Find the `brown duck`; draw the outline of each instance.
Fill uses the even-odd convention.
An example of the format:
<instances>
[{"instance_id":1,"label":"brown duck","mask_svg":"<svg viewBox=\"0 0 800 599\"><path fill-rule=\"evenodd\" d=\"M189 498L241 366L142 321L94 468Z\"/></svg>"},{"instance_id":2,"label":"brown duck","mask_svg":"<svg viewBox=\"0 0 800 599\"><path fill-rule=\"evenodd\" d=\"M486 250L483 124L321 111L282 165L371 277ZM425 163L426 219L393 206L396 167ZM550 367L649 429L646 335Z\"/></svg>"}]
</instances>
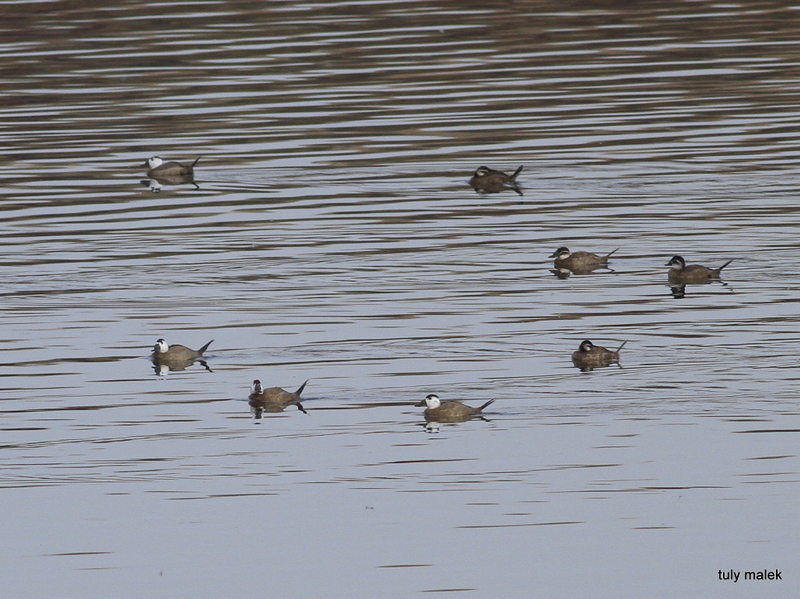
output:
<instances>
[{"instance_id":1,"label":"brown duck","mask_svg":"<svg viewBox=\"0 0 800 599\"><path fill-rule=\"evenodd\" d=\"M588 339L582 342L577 350L572 355L572 359L575 365L583 369L609 365L615 363L619 364L620 351L628 341L624 341L616 350L610 350L600 346L596 346Z\"/></svg>"},{"instance_id":2,"label":"brown duck","mask_svg":"<svg viewBox=\"0 0 800 599\"><path fill-rule=\"evenodd\" d=\"M588 252L582 251L572 252L566 247L562 246L549 256L554 259L554 264L555 268L560 270L565 269L577 274L589 274L594 270L600 268L606 268L610 257L620 249L618 248L603 256Z\"/></svg>"},{"instance_id":3,"label":"brown duck","mask_svg":"<svg viewBox=\"0 0 800 599\"><path fill-rule=\"evenodd\" d=\"M686 265L684 258L676 254L666 265L671 267L668 273L669 282L674 284L697 283L706 283L712 280L720 278L722 270L733 261L729 260L720 267L716 269L709 268L701 265Z\"/></svg>"},{"instance_id":4,"label":"brown duck","mask_svg":"<svg viewBox=\"0 0 800 599\"><path fill-rule=\"evenodd\" d=\"M423 401L415 406L420 407L426 406L424 413L426 419L431 419L443 421L453 421L466 420L480 413L496 400L492 399L476 408L455 400L442 401L436 394L429 394Z\"/></svg>"},{"instance_id":5,"label":"brown duck","mask_svg":"<svg viewBox=\"0 0 800 599\"><path fill-rule=\"evenodd\" d=\"M300 402L300 396L308 381L306 381L294 392L289 392L279 387L264 388L259 379L253 381L251 392L248 398L251 407L265 411L276 412L281 411L290 405L296 405L301 411L306 412Z\"/></svg>"},{"instance_id":6,"label":"brown duck","mask_svg":"<svg viewBox=\"0 0 800 599\"><path fill-rule=\"evenodd\" d=\"M478 192L496 193L508 189L512 189L520 195L523 195L517 184L516 179L519 174L522 170L524 166L520 166L513 174L509 175L501 171L491 169L485 166L481 166L475 172L468 183Z\"/></svg>"},{"instance_id":7,"label":"brown duck","mask_svg":"<svg viewBox=\"0 0 800 599\"><path fill-rule=\"evenodd\" d=\"M172 361L177 362L185 362L200 358L213 341L213 339L198 350L193 350L185 346L177 344L169 346L164 339L158 339L154 347L152 358L157 361L168 362Z\"/></svg>"},{"instance_id":8,"label":"brown duck","mask_svg":"<svg viewBox=\"0 0 800 599\"><path fill-rule=\"evenodd\" d=\"M165 162L158 156L153 156L146 161L143 166L148 167L147 175L156 179L169 179L178 178L191 179L193 176L193 171L194 167L200 159L200 156L189 166L183 164L175 161Z\"/></svg>"}]
</instances>

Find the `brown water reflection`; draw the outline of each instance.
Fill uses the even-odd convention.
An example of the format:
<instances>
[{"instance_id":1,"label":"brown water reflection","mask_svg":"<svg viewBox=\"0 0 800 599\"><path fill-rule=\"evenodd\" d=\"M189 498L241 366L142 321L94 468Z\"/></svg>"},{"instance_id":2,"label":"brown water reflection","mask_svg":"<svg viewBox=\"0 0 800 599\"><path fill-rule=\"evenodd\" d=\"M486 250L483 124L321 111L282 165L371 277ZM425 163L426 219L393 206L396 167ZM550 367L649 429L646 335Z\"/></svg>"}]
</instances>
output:
<instances>
[{"instance_id":1,"label":"brown water reflection","mask_svg":"<svg viewBox=\"0 0 800 599\"><path fill-rule=\"evenodd\" d=\"M548 596L729 596L718 569L790 567L796 519L786 498L797 485L797 409L798 251L796 166L800 152L798 10L781 3L646 2L297 2L101 3L6 3L0 30L0 173L1 429L0 473L8 544L0 561L6 586L17 596L166 596L273 595L392 596L473 589L481 595L516 597L534 587ZM264 380L315 380L302 402L309 414L277 413L253 422L246 389L256 375ZM493 396L492 418L427 428L414 403L432 389L476 406ZM194 348L214 337L208 364L153 377L148 351L156 337L179 339ZM620 249L599 276L553 277L550 252L556 247ZM714 266L734 258L720 283L671 291L663 264L674 253ZM569 355L583 339L627 339L623 367L576 372ZM192 184L143 181L142 162L153 155L186 163L201 155ZM476 194L469 180L481 165L519 175L520 190ZM791 577L759 593L793 598L800 589ZM250 556L281 554L253 568Z\"/></svg>"}]
</instances>

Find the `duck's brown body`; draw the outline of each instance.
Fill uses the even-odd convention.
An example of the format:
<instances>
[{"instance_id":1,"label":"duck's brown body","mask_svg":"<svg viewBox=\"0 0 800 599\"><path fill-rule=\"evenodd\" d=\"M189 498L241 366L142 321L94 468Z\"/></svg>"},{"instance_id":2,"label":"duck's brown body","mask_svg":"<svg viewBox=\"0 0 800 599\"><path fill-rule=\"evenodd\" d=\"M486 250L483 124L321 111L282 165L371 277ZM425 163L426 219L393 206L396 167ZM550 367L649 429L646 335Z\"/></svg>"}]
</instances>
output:
<instances>
[{"instance_id":1,"label":"duck's brown body","mask_svg":"<svg viewBox=\"0 0 800 599\"><path fill-rule=\"evenodd\" d=\"M478 407L473 407L456 400L451 400L441 401L435 394L430 394L421 403L417 404L418 407L427 406L424 412L425 419L433 419L441 421L454 421L465 420L481 413L484 409L496 400L492 399Z\"/></svg>"},{"instance_id":2,"label":"duck's brown body","mask_svg":"<svg viewBox=\"0 0 800 599\"><path fill-rule=\"evenodd\" d=\"M157 361L166 362L184 362L193 360L202 356L203 354L213 341L210 341L198 350L193 350L185 346L178 344L168 346L163 339L159 339L156 343L152 354L152 358Z\"/></svg>"},{"instance_id":3,"label":"duck's brown body","mask_svg":"<svg viewBox=\"0 0 800 599\"><path fill-rule=\"evenodd\" d=\"M560 247L549 257L554 259L554 265L556 269L563 270L568 270L575 274L588 274L597 269L602 268L606 268L609 259L619 248L603 256L598 255L594 253L582 251L572 252L566 247Z\"/></svg>"},{"instance_id":4,"label":"duck's brown body","mask_svg":"<svg viewBox=\"0 0 800 599\"><path fill-rule=\"evenodd\" d=\"M709 268L701 265L686 265L684 259L680 256L675 255L666 265L671 267L668 273L669 282L673 284L698 284L707 283L712 280L719 279L721 275L721 271L733 261L729 260L720 267L716 269Z\"/></svg>"},{"instance_id":5,"label":"duck's brown body","mask_svg":"<svg viewBox=\"0 0 800 599\"><path fill-rule=\"evenodd\" d=\"M510 175L500 171L481 166L475 172L468 183L477 191L481 191L489 193L496 193L506 189L512 189L520 195L523 195L517 184L516 179L524 166L520 166L514 173Z\"/></svg>"},{"instance_id":6,"label":"duck's brown body","mask_svg":"<svg viewBox=\"0 0 800 599\"><path fill-rule=\"evenodd\" d=\"M290 403L298 401L302 392L308 381L304 382L295 392L289 392L279 387L263 388L259 380L255 380L253 384L253 391L248 398L253 401L258 401L264 403Z\"/></svg>"},{"instance_id":7,"label":"duck's brown body","mask_svg":"<svg viewBox=\"0 0 800 599\"><path fill-rule=\"evenodd\" d=\"M289 392L279 387L263 388L260 381L257 378L253 383L252 391L248 398L251 407L265 411L274 412L278 412L291 405L296 405L301 411L306 412L300 402L300 396L308 381L306 381L294 392Z\"/></svg>"},{"instance_id":8,"label":"duck's brown body","mask_svg":"<svg viewBox=\"0 0 800 599\"><path fill-rule=\"evenodd\" d=\"M157 156L149 159L145 162L144 166L148 167L147 175L156 179L162 178L163 179L192 179L194 172L194 167L200 159L200 156L190 165L185 165L176 161L164 162Z\"/></svg>"},{"instance_id":9,"label":"duck's brown body","mask_svg":"<svg viewBox=\"0 0 800 599\"><path fill-rule=\"evenodd\" d=\"M627 341L625 341L615 350L610 350L600 346L596 346L589 340L584 340L579 347L572 355L573 362L580 368L591 368L601 366L606 366L615 363L619 363L620 351Z\"/></svg>"}]
</instances>

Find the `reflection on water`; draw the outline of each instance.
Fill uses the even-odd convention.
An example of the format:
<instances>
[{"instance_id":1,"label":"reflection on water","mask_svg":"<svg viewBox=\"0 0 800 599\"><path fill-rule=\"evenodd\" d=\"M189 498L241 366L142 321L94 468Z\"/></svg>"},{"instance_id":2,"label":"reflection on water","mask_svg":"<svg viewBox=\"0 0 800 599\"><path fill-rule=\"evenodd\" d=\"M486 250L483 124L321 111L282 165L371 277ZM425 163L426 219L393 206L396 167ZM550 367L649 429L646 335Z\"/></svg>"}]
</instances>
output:
<instances>
[{"instance_id":1,"label":"reflection on water","mask_svg":"<svg viewBox=\"0 0 800 599\"><path fill-rule=\"evenodd\" d=\"M249 403L254 420L259 420L263 417L264 413L280 413L290 406L295 406L300 411L306 414L308 414L299 401L284 403L261 402L250 399Z\"/></svg>"},{"instance_id":2,"label":"reflection on water","mask_svg":"<svg viewBox=\"0 0 800 599\"><path fill-rule=\"evenodd\" d=\"M173 372L182 371L193 365L195 362L210 372L213 372L206 361L203 359L191 359L193 360L173 361L166 362L162 361L154 360L153 365L154 372L160 376L165 376Z\"/></svg>"},{"instance_id":3,"label":"reflection on water","mask_svg":"<svg viewBox=\"0 0 800 599\"><path fill-rule=\"evenodd\" d=\"M677 299L685 298L687 294L687 284L680 284L676 285L669 285L670 291L673 297ZM726 281L712 280L704 283L700 283L689 285L690 292L693 293L697 290L697 285L709 285L726 287L729 292L733 292L735 290L731 289Z\"/></svg>"},{"instance_id":4,"label":"reflection on water","mask_svg":"<svg viewBox=\"0 0 800 599\"><path fill-rule=\"evenodd\" d=\"M720 568L787 567L796 520L784 495L796 487L798 268L797 227L798 100L797 9L772 2L457 3L451 0L341 3L245 2L230 3L20 2L5 5L0 38L3 160L0 164L2 343L0 390L2 491L8 517L3 579L20 596L84 597L86 587L119 597L252 594L268 579L272 594L353 596L353 579L365 595L474 590L483 595L515 596L532 587L551 595L627 596L729 596L715 575ZM243 404L242 380L305 380L315 379L301 406L258 419ZM200 342L215 337L213 354L169 376L151 376L147 348L158 337ZM497 398L486 421L428 422L413 404L431 389L474 406ZM622 367L579 373L568 359L579 339L628 339ZM550 252L559 247L620 250L597 276L553 276ZM674 252L715 268L733 258L722 282L671 284L662 264ZM147 155L195 165L192 174L144 175ZM474 174L482 165L520 178L475 190ZM771 597L796 596L799 587L791 579L767 589ZM288 557L259 564L224 557L270 554Z\"/></svg>"}]
</instances>

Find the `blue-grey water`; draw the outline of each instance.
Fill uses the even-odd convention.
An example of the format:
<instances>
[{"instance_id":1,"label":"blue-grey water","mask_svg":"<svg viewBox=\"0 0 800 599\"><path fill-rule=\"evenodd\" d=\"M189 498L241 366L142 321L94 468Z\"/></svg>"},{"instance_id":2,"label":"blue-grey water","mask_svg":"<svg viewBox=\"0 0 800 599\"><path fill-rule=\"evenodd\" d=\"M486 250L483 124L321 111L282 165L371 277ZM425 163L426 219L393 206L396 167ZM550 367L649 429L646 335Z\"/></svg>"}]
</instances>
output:
<instances>
[{"instance_id":1,"label":"blue-grey water","mask_svg":"<svg viewBox=\"0 0 800 599\"><path fill-rule=\"evenodd\" d=\"M796 597L800 591L798 500L800 212L800 7L776 2L456 2L451 0L318 2L0 2L0 349L0 500L5 541L0 550L0 572L7 597L107 598L398 597L414 596L671 598ZM292 390L310 378L299 409L254 416L246 398L255 379ZM475 405L495 398L482 419L427 424L417 403L429 393ZM197 348L213 339L205 363L159 374L147 358L157 338ZM555 276L550 254L561 245L605 254L619 247L607 268L590 275ZM664 265L674 253L715 268L732 259L718 282L671 290ZM476 193L467 182L481 164L511 172L522 164L521 192ZM582 373L569 358L584 338L622 351L621 364ZM150 181L141 164L150 156L196 164L195 184ZM744 571L781 571L781 580L744 580ZM742 573L738 582L719 579L730 570Z\"/></svg>"}]
</instances>

